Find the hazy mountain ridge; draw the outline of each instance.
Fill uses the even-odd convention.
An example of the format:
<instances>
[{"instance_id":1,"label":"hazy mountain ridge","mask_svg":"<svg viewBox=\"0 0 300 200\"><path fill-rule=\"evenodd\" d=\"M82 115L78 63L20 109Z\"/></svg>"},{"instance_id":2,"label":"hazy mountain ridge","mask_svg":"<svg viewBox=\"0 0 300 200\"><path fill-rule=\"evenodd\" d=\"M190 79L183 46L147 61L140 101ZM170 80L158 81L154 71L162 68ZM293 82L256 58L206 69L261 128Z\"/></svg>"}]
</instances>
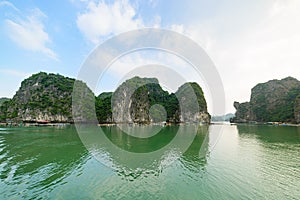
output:
<instances>
[{"instance_id":1,"label":"hazy mountain ridge","mask_svg":"<svg viewBox=\"0 0 300 200\"><path fill-rule=\"evenodd\" d=\"M231 121L229 120L235 117L235 115L231 113L229 113L225 115L212 116L212 119L211 120L216 122L229 121Z\"/></svg>"}]
</instances>

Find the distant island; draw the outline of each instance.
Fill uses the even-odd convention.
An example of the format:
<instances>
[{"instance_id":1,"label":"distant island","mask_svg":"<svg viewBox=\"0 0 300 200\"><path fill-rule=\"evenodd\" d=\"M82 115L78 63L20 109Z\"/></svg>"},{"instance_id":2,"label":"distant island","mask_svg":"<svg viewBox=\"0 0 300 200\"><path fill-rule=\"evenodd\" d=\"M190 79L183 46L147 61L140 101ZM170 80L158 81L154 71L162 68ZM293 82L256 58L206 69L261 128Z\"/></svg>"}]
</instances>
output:
<instances>
[{"instance_id":1,"label":"distant island","mask_svg":"<svg viewBox=\"0 0 300 200\"><path fill-rule=\"evenodd\" d=\"M92 92L84 82L80 81L57 74L40 72L22 81L21 86L12 99L4 98L0 99L0 122L5 123L60 123L89 122L93 121L93 115L92 111L96 112L98 123L128 123L147 124L159 122L173 123L196 122L209 123L210 119L205 98L201 87L196 83L186 83L179 87L175 93L170 93L162 89L156 78L145 78L135 77L127 80L118 87L115 92L104 92L97 96ZM82 103L81 111L84 110L85 114L81 112L77 113L78 109L72 109L72 97L73 87L75 82L80 91L77 95L81 95L76 99L81 99L80 96L87 97L92 101ZM196 96L197 110L191 99L192 95ZM184 105L185 109L181 110L180 105ZM91 102L96 102L92 106ZM127 98L130 93L130 98Z\"/></svg>"},{"instance_id":2,"label":"distant island","mask_svg":"<svg viewBox=\"0 0 300 200\"><path fill-rule=\"evenodd\" d=\"M225 115L212 116L211 119L212 122L225 122L223 121L227 122L226 121L228 122L233 118L235 117L235 114L229 113Z\"/></svg>"},{"instance_id":3,"label":"distant island","mask_svg":"<svg viewBox=\"0 0 300 200\"><path fill-rule=\"evenodd\" d=\"M238 103L240 102L234 102L234 106L236 109L235 117L230 121L239 123L260 122L271 122L294 123L300 123L300 81L292 77L288 77L281 80L272 80L265 83L261 83L252 88L251 93L251 97L250 102Z\"/></svg>"}]
</instances>

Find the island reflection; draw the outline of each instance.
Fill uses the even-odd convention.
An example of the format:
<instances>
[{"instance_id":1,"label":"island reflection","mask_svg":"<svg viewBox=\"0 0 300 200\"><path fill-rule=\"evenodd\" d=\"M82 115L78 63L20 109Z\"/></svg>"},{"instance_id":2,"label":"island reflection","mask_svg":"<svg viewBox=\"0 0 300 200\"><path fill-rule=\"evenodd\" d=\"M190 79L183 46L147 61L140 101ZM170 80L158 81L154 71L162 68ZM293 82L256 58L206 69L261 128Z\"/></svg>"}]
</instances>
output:
<instances>
[{"instance_id":1,"label":"island reflection","mask_svg":"<svg viewBox=\"0 0 300 200\"><path fill-rule=\"evenodd\" d=\"M112 168L121 176L129 180L133 180L139 177L147 177L151 174L157 176L169 165L179 161L186 168L193 171L202 169L206 163L206 157L208 153L208 146L209 142L208 131L208 126L201 126L198 124L188 124L190 125L172 126L164 126L166 127L152 125L142 126L131 126L127 125L117 126L106 126L94 128L80 127L81 131L80 137L85 145L95 158L107 166Z\"/></svg>"}]
</instances>

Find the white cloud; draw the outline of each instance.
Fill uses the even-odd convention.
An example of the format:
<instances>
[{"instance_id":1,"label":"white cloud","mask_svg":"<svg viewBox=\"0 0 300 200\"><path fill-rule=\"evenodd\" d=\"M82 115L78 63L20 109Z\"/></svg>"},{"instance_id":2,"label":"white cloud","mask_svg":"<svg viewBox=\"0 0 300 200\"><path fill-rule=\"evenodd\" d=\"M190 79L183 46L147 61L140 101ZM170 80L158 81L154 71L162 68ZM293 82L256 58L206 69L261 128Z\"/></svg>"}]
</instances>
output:
<instances>
[{"instance_id":1,"label":"white cloud","mask_svg":"<svg viewBox=\"0 0 300 200\"><path fill-rule=\"evenodd\" d=\"M138 16L134 7L126 0L122 0L120 1L116 1L112 4L107 4L101 1L98 3L93 2L89 2L87 7L87 11L78 15L77 20L77 25L80 30L85 36L87 39L96 44L100 41L102 37L104 37L127 31L135 29L144 27L143 20ZM159 19L155 20L159 22Z\"/></svg>"},{"instance_id":2,"label":"white cloud","mask_svg":"<svg viewBox=\"0 0 300 200\"><path fill-rule=\"evenodd\" d=\"M227 98L227 112L234 112L233 101L249 101L251 90L257 83L265 82L272 79L279 79L290 76L300 79L300 11L300 1L294 0L288 1L271 1L261 13L253 12L252 22L251 20L248 25L242 25L244 27L232 26L244 20L242 15L237 16L236 12L223 13L206 21L200 21L182 25L172 25L170 29L180 32L190 37L200 44L205 49L216 65L222 78ZM227 19L236 19L235 23L231 21ZM259 18L253 16L259 14ZM222 29L219 27L228 27Z\"/></svg>"},{"instance_id":3,"label":"white cloud","mask_svg":"<svg viewBox=\"0 0 300 200\"><path fill-rule=\"evenodd\" d=\"M38 9L33 10L32 15L28 16L23 19L16 20L6 19L5 22L8 35L12 41L22 48L28 50L36 52L41 52L51 58L56 60L58 59L56 54L54 51L47 47L47 44L51 43L48 33L44 30L44 26L40 19L47 17L44 13Z\"/></svg>"},{"instance_id":4,"label":"white cloud","mask_svg":"<svg viewBox=\"0 0 300 200\"><path fill-rule=\"evenodd\" d=\"M218 53L214 55L216 61L223 69L220 68L222 75L226 76L226 80L232 87L236 87L237 81L241 87L236 92L232 90L232 98L237 98L234 100L249 100L250 96L250 90L255 84L273 79L279 79L289 76L293 76L299 79L300 77L300 20L300 14L298 11L300 8L300 1L276 1L269 7L269 11L257 24L257 26L251 27L245 31L245 34L236 36L236 39L228 42L224 42L223 46L219 49ZM228 94L230 89L228 86ZM227 73L230 71L231 75Z\"/></svg>"},{"instance_id":5,"label":"white cloud","mask_svg":"<svg viewBox=\"0 0 300 200\"><path fill-rule=\"evenodd\" d=\"M121 57L110 65L101 76L100 82L98 82L97 87L95 93L99 93L105 91L112 91L116 89L122 82L130 78L135 76L148 77L156 77L159 81L164 89L170 92L175 92L178 88L181 85L185 82L198 82L204 91L205 96L209 107L209 112L212 113L214 112L214 106L212 102L212 97L209 89L205 81L201 75L191 65L181 58L172 53L161 51L145 49L140 51L131 52L130 54L126 54ZM101 60L104 58L100 57L95 60ZM108 81L113 79L114 80L107 84ZM164 66L167 68L161 67L154 67L157 66ZM101 63L99 61L95 63Z\"/></svg>"},{"instance_id":6,"label":"white cloud","mask_svg":"<svg viewBox=\"0 0 300 200\"><path fill-rule=\"evenodd\" d=\"M209 51L214 46L216 42L214 38L211 35L210 30L209 28L202 25L196 24L198 25L192 24L194 25L173 24L169 27L169 29L182 34L185 35L193 40L201 46L204 50Z\"/></svg>"},{"instance_id":7,"label":"white cloud","mask_svg":"<svg viewBox=\"0 0 300 200\"><path fill-rule=\"evenodd\" d=\"M8 1L0 1L0 7L3 6L7 6L12 8L17 11L19 11L13 4Z\"/></svg>"},{"instance_id":8,"label":"white cloud","mask_svg":"<svg viewBox=\"0 0 300 200\"><path fill-rule=\"evenodd\" d=\"M207 18L195 17L186 23L169 25L165 27L183 34L191 38L199 44L208 54L212 59L220 73L225 88L227 112L234 112L233 101L248 101L250 97L251 89L258 83L277 78L283 78L287 76L293 76L300 79L300 11L300 1L293 0L287 1L276 1L264 2L259 6L253 6L254 10L249 11L247 5L241 8L237 7L225 6L222 12L216 12L214 16ZM132 29L141 28L145 26L143 21L137 14L135 8L126 1L118 1L111 4L89 2L86 12L80 13L77 19L77 25L86 38L95 43L106 37ZM123 76L128 70L132 70L134 66L145 64L161 63L168 60L167 56L161 60L157 58L141 57L137 55L133 55L133 57L122 59L115 63L115 67L111 69L112 74L118 77ZM161 18L157 16L156 23L159 28L161 22ZM177 65L173 63L165 62L168 64ZM183 74L187 75L187 69Z\"/></svg>"}]
</instances>

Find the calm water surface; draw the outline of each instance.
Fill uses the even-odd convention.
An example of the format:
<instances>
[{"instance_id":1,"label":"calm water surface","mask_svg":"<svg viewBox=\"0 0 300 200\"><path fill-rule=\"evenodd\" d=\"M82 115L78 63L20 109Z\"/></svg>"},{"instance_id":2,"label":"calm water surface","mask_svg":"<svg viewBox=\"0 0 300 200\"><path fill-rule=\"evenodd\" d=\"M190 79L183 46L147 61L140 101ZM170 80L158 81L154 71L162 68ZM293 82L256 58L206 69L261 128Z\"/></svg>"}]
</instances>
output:
<instances>
[{"instance_id":1,"label":"calm water surface","mask_svg":"<svg viewBox=\"0 0 300 200\"><path fill-rule=\"evenodd\" d=\"M133 159L114 152L109 145L102 144L97 138L93 139L94 129L86 129L86 135L90 134L89 138L100 145L84 146L74 127L55 128L51 127L16 128L0 128L0 199L143 199L296 199L300 199L300 128L294 127L253 126L241 125L235 126L225 125L216 145L212 130L221 125L213 125L209 127L202 126L185 152L181 152L176 146L169 145L164 152L148 159ZM117 127L103 127L104 135L116 147L140 155L160 149L173 142L179 127L174 126L164 128L160 133L147 138L142 138L141 134L158 127L153 126L134 133L138 135L124 135ZM184 143L192 134L196 127L185 126L183 130L185 134L178 137Z\"/></svg>"}]
</instances>

